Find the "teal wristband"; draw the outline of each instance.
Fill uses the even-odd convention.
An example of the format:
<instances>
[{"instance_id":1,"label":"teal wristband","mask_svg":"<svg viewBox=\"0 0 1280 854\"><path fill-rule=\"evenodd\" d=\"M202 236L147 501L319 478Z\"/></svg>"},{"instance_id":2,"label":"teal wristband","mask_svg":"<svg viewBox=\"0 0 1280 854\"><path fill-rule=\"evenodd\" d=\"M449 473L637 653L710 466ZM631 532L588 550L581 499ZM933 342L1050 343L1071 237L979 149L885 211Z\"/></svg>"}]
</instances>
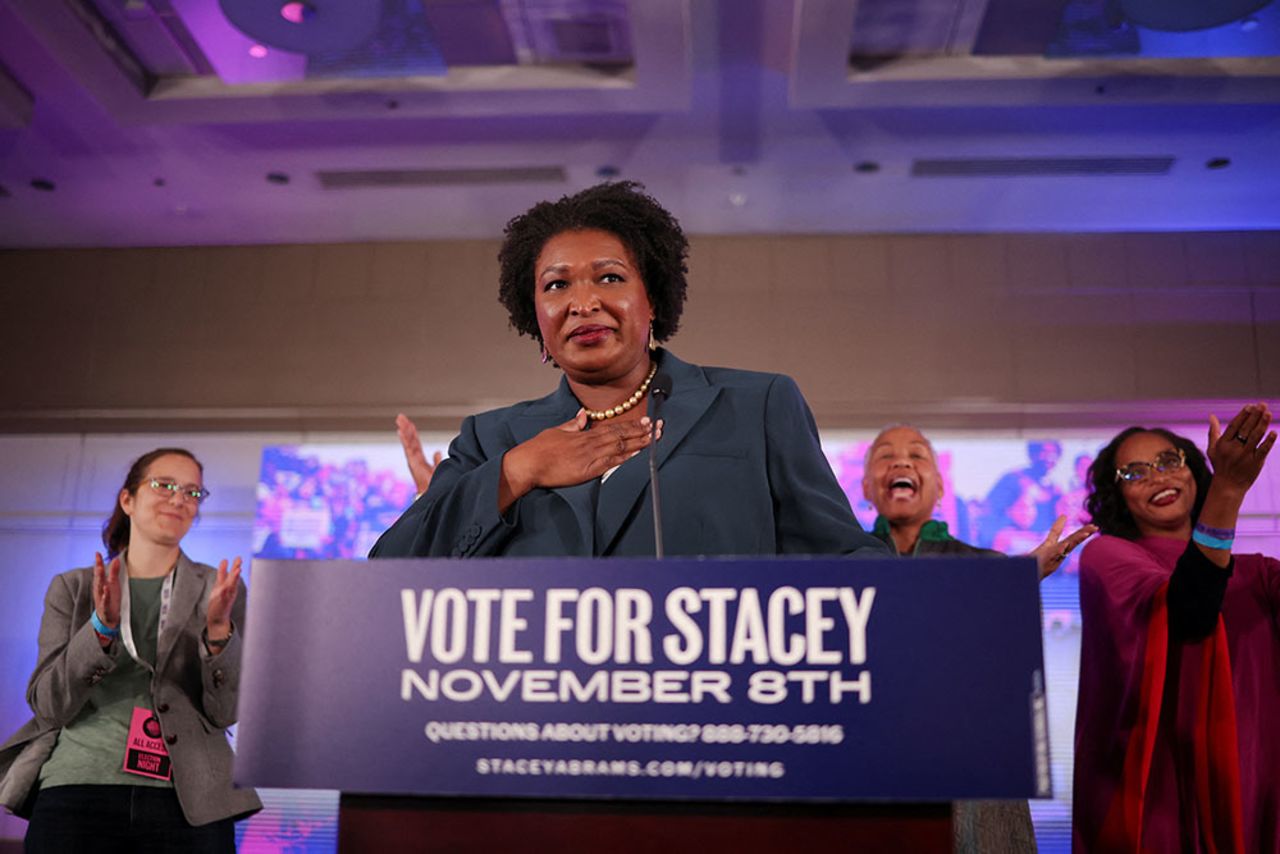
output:
<instances>
[{"instance_id":1,"label":"teal wristband","mask_svg":"<svg viewBox=\"0 0 1280 854\"><path fill-rule=\"evenodd\" d=\"M106 626L100 619L95 609L91 614L91 623L96 632L105 637L114 639L120 634L119 629Z\"/></svg>"},{"instance_id":2,"label":"teal wristband","mask_svg":"<svg viewBox=\"0 0 1280 854\"><path fill-rule=\"evenodd\" d=\"M1215 537L1205 533L1197 528L1193 531L1191 539L1195 542L1208 548L1224 550L1228 551L1232 548L1234 540Z\"/></svg>"}]
</instances>

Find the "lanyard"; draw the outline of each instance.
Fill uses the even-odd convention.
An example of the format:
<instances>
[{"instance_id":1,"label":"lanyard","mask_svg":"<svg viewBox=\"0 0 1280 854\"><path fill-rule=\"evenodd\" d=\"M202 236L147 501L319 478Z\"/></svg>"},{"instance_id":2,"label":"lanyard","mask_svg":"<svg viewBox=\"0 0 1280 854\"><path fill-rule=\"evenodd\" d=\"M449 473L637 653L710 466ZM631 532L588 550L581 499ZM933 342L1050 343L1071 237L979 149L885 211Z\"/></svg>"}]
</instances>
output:
<instances>
[{"instance_id":1,"label":"lanyard","mask_svg":"<svg viewBox=\"0 0 1280 854\"><path fill-rule=\"evenodd\" d=\"M126 576L121 590L121 606L120 627L122 643L133 659L145 669L154 673L154 667L139 658L133 636L130 615L130 599L127 572L127 562L124 555L122 555L123 568ZM164 629L171 603L172 593L177 567L176 563L165 578L161 590L161 596L157 634L157 642Z\"/></svg>"}]
</instances>

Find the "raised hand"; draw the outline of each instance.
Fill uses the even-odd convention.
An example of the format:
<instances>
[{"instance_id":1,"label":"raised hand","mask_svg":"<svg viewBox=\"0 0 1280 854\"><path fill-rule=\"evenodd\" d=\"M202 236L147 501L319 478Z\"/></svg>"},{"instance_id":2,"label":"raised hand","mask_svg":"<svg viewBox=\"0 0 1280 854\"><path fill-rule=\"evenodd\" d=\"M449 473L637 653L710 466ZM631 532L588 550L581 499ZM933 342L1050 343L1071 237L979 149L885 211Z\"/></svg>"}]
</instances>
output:
<instances>
[{"instance_id":1,"label":"raised hand","mask_svg":"<svg viewBox=\"0 0 1280 854\"><path fill-rule=\"evenodd\" d=\"M650 444L650 419L646 416L636 420L620 420L597 422L589 431L586 411L581 409L573 419L545 430L507 452L503 457L502 474L499 496L499 510L504 511L517 499L534 488L550 488L576 485L600 476L610 469L624 462Z\"/></svg>"},{"instance_id":2,"label":"raised hand","mask_svg":"<svg viewBox=\"0 0 1280 854\"><path fill-rule=\"evenodd\" d=\"M1214 479L1230 489L1244 493L1252 486L1277 438L1276 431L1267 432L1273 418L1268 405L1262 402L1244 406L1223 429L1217 417L1211 413L1208 434L1207 454L1212 464Z\"/></svg>"},{"instance_id":3,"label":"raised hand","mask_svg":"<svg viewBox=\"0 0 1280 854\"><path fill-rule=\"evenodd\" d=\"M1091 524L1083 526L1065 538L1061 537L1067 521L1066 515L1059 515L1045 538L1029 555L1036 558L1041 581L1054 572L1074 549L1098 530L1097 526Z\"/></svg>"},{"instance_id":4,"label":"raised hand","mask_svg":"<svg viewBox=\"0 0 1280 854\"><path fill-rule=\"evenodd\" d=\"M228 572L228 563L225 559L219 562L215 583L210 592L207 610L207 639L213 645L228 639L231 632L231 617L232 609L238 593L238 582L241 572L242 560L237 556Z\"/></svg>"},{"instance_id":5,"label":"raised hand","mask_svg":"<svg viewBox=\"0 0 1280 854\"><path fill-rule=\"evenodd\" d=\"M425 493L437 467L443 458L441 452L436 451L430 461L426 456L416 426L413 421L401 412L396 418L397 433L405 455L406 461L418 495Z\"/></svg>"},{"instance_id":6,"label":"raised hand","mask_svg":"<svg viewBox=\"0 0 1280 854\"><path fill-rule=\"evenodd\" d=\"M120 560L118 556L112 559L109 565L105 566L101 553L95 553L95 562L93 571L92 588L93 599L98 618L106 626L113 629L119 627L121 607Z\"/></svg>"}]
</instances>

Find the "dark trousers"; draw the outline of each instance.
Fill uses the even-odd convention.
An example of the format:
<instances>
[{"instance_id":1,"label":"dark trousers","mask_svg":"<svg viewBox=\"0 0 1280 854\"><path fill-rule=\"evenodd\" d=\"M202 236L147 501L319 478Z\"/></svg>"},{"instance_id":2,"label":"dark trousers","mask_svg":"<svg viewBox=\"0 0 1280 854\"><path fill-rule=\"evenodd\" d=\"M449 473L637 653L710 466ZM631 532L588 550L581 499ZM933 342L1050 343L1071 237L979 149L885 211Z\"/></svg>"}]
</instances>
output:
<instances>
[{"instance_id":1,"label":"dark trousers","mask_svg":"<svg viewBox=\"0 0 1280 854\"><path fill-rule=\"evenodd\" d=\"M70 785L41 790L37 797L25 840L25 851L29 854L108 854L112 852L190 852L194 854L235 854L234 822L227 819L196 827L187 823L174 789L114 785Z\"/></svg>"}]
</instances>

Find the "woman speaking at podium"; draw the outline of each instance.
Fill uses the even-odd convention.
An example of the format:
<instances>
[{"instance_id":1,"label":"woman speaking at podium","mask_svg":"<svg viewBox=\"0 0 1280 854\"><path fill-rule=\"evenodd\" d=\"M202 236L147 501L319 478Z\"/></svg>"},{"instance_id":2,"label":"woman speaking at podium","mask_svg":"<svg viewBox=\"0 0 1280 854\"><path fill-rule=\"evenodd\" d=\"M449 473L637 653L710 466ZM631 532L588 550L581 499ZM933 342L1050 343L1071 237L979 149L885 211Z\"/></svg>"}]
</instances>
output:
<instances>
[{"instance_id":1,"label":"woman speaking at podium","mask_svg":"<svg viewBox=\"0 0 1280 854\"><path fill-rule=\"evenodd\" d=\"M547 396L468 417L424 493L376 543L370 557L445 556L654 556L655 550L648 452L653 441L659 476L665 552L670 555L717 555L885 553L883 546L860 528L820 448L813 418L795 383L786 376L688 364L657 345L677 332L685 298L688 242L675 219L634 182L604 183L556 201L540 203L508 224L500 254L500 297L515 330L537 342L542 360L563 372L558 388ZM650 398L664 385L657 426L649 422Z\"/></svg>"}]
</instances>

